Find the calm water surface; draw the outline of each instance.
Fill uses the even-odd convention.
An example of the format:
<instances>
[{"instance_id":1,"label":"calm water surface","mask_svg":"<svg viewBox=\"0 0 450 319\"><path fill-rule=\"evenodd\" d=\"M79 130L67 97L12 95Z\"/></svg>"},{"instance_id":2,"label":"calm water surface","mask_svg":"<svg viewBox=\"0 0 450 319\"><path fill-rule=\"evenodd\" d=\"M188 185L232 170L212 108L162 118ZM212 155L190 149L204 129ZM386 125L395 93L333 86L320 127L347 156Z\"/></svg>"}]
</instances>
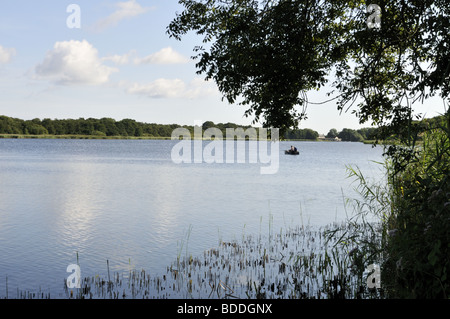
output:
<instances>
[{"instance_id":1,"label":"calm water surface","mask_svg":"<svg viewBox=\"0 0 450 319\"><path fill-rule=\"evenodd\" d=\"M225 164L175 164L171 158L171 149L178 141L131 140L24 140L0 139L0 297L4 297L7 276L10 297L16 297L15 289L50 292L56 297L62 294L67 265L77 262L77 252L83 277L106 273L108 259L111 271L123 272L132 269L144 269L151 273L159 273L173 263L179 253L197 255L223 241L238 240L245 236L276 232L298 224L323 225L345 219L344 196L353 197L351 181L347 178L346 165L357 165L367 177L381 178L383 174L381 166L371 161L382 161L382 148L356 143L295 142L301 156L288 156L283 153L293 142L281 142L278 173L271 175L260 175L261 163Z\"/></svg>"}]
</instances>

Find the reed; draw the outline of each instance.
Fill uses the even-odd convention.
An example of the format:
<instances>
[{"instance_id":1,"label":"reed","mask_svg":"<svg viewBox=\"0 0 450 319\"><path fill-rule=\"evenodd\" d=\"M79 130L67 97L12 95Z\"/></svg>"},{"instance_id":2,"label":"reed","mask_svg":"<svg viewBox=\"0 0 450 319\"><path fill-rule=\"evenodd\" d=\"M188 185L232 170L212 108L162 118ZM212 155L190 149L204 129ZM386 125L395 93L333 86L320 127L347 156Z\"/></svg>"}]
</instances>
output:
<instances>
[{"instance_id":1,"label":"reed","mask_svg":"<svg viewBox=\"0 0 450 319\"><path fill-rule=\"evenodd\" d=\"M106 280L99 276L82 279L83 286L76 298L97 298L102 299L135 298L212 298L216 299L227 298L281 298L285 299L296 298L362 298L375 297L367 291L361 290L361 278L357 278L352 270L353 257L339 245L341 239L355 229L350 226L333 224L326 227L317 228L305 225L283 230L278 233L272 233L267 236L244 236L239 241L221 242L218 247L207 250L200 256L182 255L181 250L186 247L184 241L189 238L190 228L181 244L176 261L166 269L166 273L149 275L145 270L132 269L126 279L118 272L111 274L109 270L111 261L107 260L107 268Z\"/></svg>"},{"instance_id":2,"label":"reed","mask_svg":"<svg viewBox=\"0 0 450 319\"><path fill-rule=\"evenodd\" d=\"M209 249L199 256L188 255L182 256L181 249L188 247L184 241L189 239L190 228L182 242L176 260L161 273L151 274L144 270L130 269L125 272L110 272L111 260L107 260L106 276L82 277L82 287L66 294L67 298L88 299L116 299L205 298L212 299L248 298L252 299L267 298L280 298L284 299L299 298L325 299L330 298L372 298L381 296L361 288L362 277L358 277L352 268L355 256L342 247L342 239L355 230L353 226L344 224L333 224L325 227L299 226L272 233L270 239L265 235L247 235L238 240L229 242L221 242L217 247ZM18 290L18 298L50 298L50 294Z\"/></svg>"}]
</instances>

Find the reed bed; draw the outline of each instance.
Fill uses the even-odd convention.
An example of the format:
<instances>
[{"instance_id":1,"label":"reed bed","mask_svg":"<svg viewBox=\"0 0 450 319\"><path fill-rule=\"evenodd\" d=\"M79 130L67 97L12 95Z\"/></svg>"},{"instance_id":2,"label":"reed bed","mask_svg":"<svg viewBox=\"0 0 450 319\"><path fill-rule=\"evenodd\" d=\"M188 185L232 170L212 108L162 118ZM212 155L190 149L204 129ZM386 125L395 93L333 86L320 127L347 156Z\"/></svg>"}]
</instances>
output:
<instances>
[{"instance_id":1,"label":"reed bed","mask_svg":"<svg viewBox=\"0 0 450 319\"><path fill-rule=\"evenodd\" d=\"M377 222L369 222L366 216L379 215L386 210L386 205L378 205L370 196L383 197L372 191L371 196L362 194L366 201L352 201L356 214L351 218L340 224L335 223L322 227L300 225L275 232L271 223L267 234L243 235L241 239L233 241L219 241L218 245L197 256L189 255L188 246L191 227L182 241L174 262L159 273L150 273L144 270L132 269L110 273L110 263L115 261L106 260L106 274L81 278L81 288L69 289L66 285L66 278L63 283L64 291L55 298L94 299L228 299L234 298L265 299L348 299L389 298L388 294L381 288L369 289L367 266L374 264L382 265L384 260L383 243L386 239L386 226L379 217ZM33 299L43 299L55 297L48 292L39 291L34 293L17 289L16 298ZM6 280L6 298L14 297L8 291L8 280ZM366 190L368 183L360 183L362 191ZM184 248L186 252L182 257Z\"/></svg>"},{"instance_id":2,"label":"reed bed","mask_svg":"<svg viewBox=\"0 0 450 319\"><path fill-rule=\"evenodd\" d=\"M107 261L107 274L104 276L84 277L80 289L69 289L65 287L66 298L83 299L227 299L235 298L264 299L283 299L376 298L384 298L382 290L371 290L367 288L366 281L367 274L363 268L356 269L358 247L350 247L348 241L342 241L354 230L351 224L333 225L325 227L297 227L264 237L260 235L243 237L240 241L222 242L215 248L209 249L200 256L180 256L160 274L150 274L143 269L139 270L135 269L111 274L109 270L110 261ZM24 299L30 296L21 294ZM51 297L41 294L42 298Z\"/></svg>"}]
</instances>

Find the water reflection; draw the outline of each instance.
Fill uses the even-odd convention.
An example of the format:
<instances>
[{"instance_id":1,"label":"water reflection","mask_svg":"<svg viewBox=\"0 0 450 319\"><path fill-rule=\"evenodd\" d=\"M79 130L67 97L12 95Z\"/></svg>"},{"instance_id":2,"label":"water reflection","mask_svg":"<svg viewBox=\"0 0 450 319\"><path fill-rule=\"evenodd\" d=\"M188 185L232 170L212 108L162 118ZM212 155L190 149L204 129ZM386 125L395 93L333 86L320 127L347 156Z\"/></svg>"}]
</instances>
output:
<instances>
[{"instance_id":1,"label":"water reflection","mask_svg":"<svg viewBox=\"0 0 450 319\"><path fill-rule=\"evenodd\" d=\"M157 243L157 245L166 245L174 240L172 235L178 227L181 218L180 214L183 210L182 199L185 190L179 180L183 180L182 171L170 166L159 166L158 169L153 169L149 175L148 187L143 191L143 195L148 198L147 205L143 207L146 213L145 217L145 222L148 227L148 232L152 233L152 237Z\"/></svg>"},{"instance_id":2,"label":"water reflection","mask_svg":"<svg viewBox=\"0 0 450 319\"><path fill-rule=\"evenodd\" d=\"M98 165L90 163L71 163L66 163L67 173L59 176L59 183L53 187L59 190L54 198L59 211L55 216L58 216L56 226L63 242L66 247L74 252L85 249L93 239L94 229L102 211L105 211L105 202L102 198L102 192L104 185L102 175L98 173Z\"/></svg>"}]
</instances>

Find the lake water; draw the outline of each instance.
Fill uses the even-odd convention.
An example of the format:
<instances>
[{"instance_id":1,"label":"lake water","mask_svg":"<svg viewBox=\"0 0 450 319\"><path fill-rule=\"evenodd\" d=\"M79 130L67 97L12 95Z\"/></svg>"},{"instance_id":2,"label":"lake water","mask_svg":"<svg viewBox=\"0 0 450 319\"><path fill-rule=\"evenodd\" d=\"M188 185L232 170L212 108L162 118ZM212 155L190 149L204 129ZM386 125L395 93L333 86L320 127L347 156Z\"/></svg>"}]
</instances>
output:
<instances>
[{"instance_id":1,"label":"lake water","mask_svg":"<svg viewBox=\"0 0 450 319\"><path fill-rule=\"evenodd\" d=\"M10 299L16 297L16 289L51 292L55 298L62 295L67 265L76 263L78 255L83 277L106 273L108 260L111 271L121 272L131 268L144 269L150 273L163 272L181 253L197 255L218 245L220 241L238 240L244 236L266 234L302 224L321 226L346 219L345 198L354 196L351 180L347 178L346 165L358 166L367 177L382 178L382 166L371 161L382 161L382 148L360 143L334 142L294 142L301 152L299 156L283 155L293 142L281 142L279 149L279 168L276 174L261 174L262 163L190 163L177 164L172 160L171 151L178 141L142 140L92 140L0 139L0 298L6 295L6 277Z\"/></svg>"}]
</instances>

